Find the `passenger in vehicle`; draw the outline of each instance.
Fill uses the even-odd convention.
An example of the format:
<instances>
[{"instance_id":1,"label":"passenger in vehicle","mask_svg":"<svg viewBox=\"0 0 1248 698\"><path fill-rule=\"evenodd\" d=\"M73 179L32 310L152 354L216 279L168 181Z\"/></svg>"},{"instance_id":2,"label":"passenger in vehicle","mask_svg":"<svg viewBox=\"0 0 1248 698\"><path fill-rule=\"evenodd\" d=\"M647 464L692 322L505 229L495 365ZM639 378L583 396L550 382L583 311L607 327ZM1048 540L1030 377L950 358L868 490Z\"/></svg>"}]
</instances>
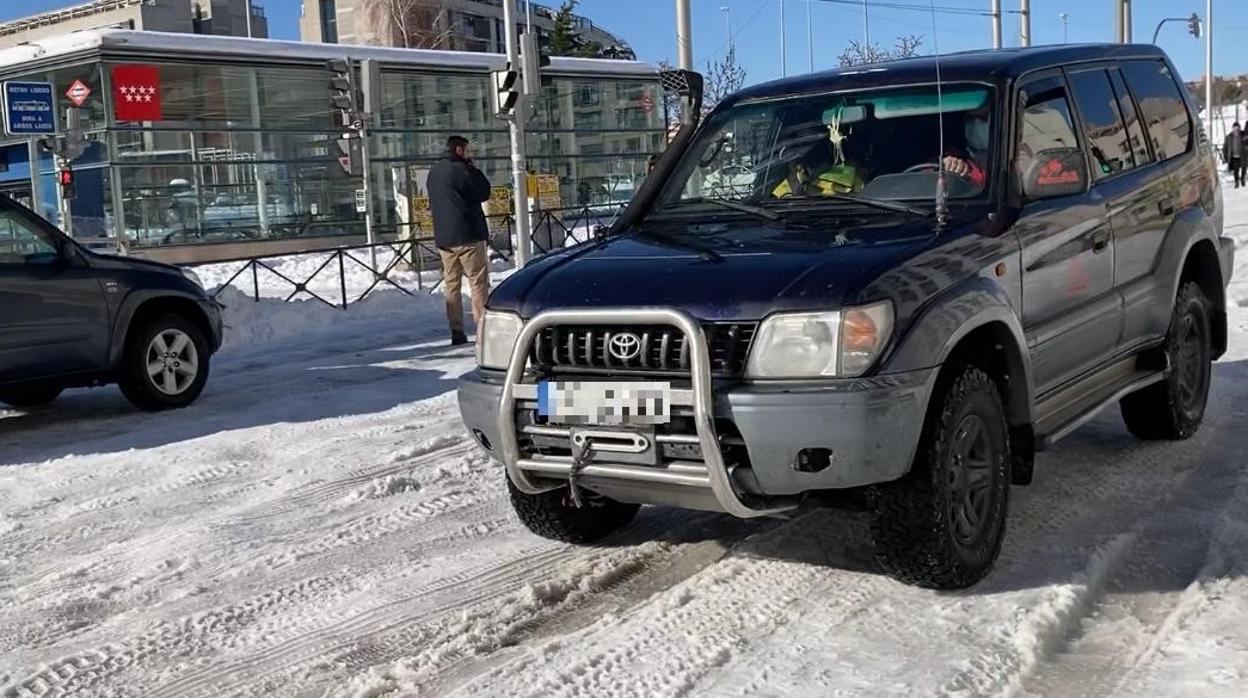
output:
<instances>
[{"instance_id":1,"label":"passenger in vehicle","mask_svg":"<svg viewBox=\"0 0 1248 698\"><path fill-rule=\"evenodd\" d=\"M852 193L861 190L866 180L866 169L860 164L858 139L851 138L851 134L844 134L829 126L828 137L819 139L804 156L792 164L788 174L772 191L772 197L777 198L808 196L813 197Z\"/></svg>"}]
</instances>

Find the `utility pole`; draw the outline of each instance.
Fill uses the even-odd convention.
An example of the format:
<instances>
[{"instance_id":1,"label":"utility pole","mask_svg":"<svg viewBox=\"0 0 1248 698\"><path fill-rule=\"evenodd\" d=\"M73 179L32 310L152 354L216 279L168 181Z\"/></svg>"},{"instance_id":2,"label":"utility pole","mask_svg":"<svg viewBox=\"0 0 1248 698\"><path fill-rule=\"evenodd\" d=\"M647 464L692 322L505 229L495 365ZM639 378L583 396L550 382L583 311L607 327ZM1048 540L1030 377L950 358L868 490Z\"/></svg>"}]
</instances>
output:
<instances>
[{"instance_id":1,"label":"utility pole","mask_svg":"<svg viewBox=\"0 0 1248 698\"><path fill-rule=\"evenodd\" d=\"M1123 29L1124 31L1125 0L1114 0L1115 18L1115 41L1118 43L1125 43Z\"/></svg>"},{"instance_id":2,"label":"utility pole","mask_svg":"<svg viewBox=\"0 0 1248 698\"><path fill-rule=\"evenodd\" d=\"M514 200L516 245L515 250L516 266L521 267L527 264L530 258L530 231L525 154L525 121L528 115L528 97L522 90L518 95L509 122ZM514 16L514 0L503 0L507 59L512 70L517 70L520 66L518 31Z\"/></svg>"},{"instance_id":3,"label":"utility pole","mask_svg":"<svg viewBox=\"0 0 1248 698\"><path fill-rule=\"evenodd\" d=\"M779 0L780 14L780 49L782 72L782 76L787 76L786 34L785 7L785 0Z\"/></svg>"},{"instance_id":4,"label":"utility pole","mask_svg":"<svg viewBox=\"0 0 1248 698\"><path fill-rule=\"evenodd\" d=\"M1031 29L1030 0L1020 0L1020 46L1025 47L1031 46Z\"/></svg>"},{"instance_id":5,"label":"utility pole","mask_svg":"<svg viewBox=\"0 0 1248 698\"><path fill-rule=\"evenodd\" d=\"M867 0L862 0L863 14L864 40L864 50L869 56L870 52L869 23L869 16Z\"/></svg>"},{"instance_id":6,"label":"utility pole","mask_svg":"<svg viewBox=\"0 0 1248 698\"><path fill-rule=\"evenodd\" d=\"M677 33L678 68L686 70L693 70L691 31L691 19L690 0L675 0Z\"/></svg>"},{"instance_id":7,"label":"utility pole","mask_svg":"<svg viewBox=\"0 0 1248 698\"><path fill-rule=\"evenodd\" d=\"M813 16L812 12L813 0L807 0L806 6L807 12L807 28L808 50L808 72L813 73L815 69L814 66L813 41Z\"/></svg>"},{"instance_id":8,"label":"utility pole","mask_svg":"<svg viewBox=\"0 0 1248 698\"><path fill-rule=\"evenodd\" d=\"M1063 44L1068 43L1068 14L1064 12L1059 14L1059 20L1061 21L1063 28Z\"/></svg>"},{"instance_id":9,"label":"utility pole","mask_svg":"<svg viewBox=\"0 0 1248 698\"><path fill-rule=\"evenodd\" d=\"M1001 0L991 0L990 13L989 13L991 22L993 39L993 48L998 49L1002 48L1002 23Z\"/></svg>"},{"instance_id":10,"label":"utility pole","mask_svg":"<svg viewBox=\"0 0 1248 698\"><path fill-rule=\"evenodd\" d=\"M726 41L731 51L733 44L733 40L731 16L731 8L727 6L721 6L720 11L724 13L726 20Z\"/></svg>"},{"instance_id":11,"label":"utility pole","mask_svg":"<svg viewBox=\"0 0 1248 698\"><path fill-rule=\"evenodd\" d=\"M1132 26L1132 4L1131 0L1123 0L1123 26L1122 31L1124 43L1130 43L1133 41Z\"/></svg>"},{"instance_id":12,"label":"utility pole","mask_svg":"<svg viewBox=\"0 0 1248 698\"><path fill-rule=\"evenodd\" d=\"M1214 139L1213 126L1213 47L1212 10L1213 0L1207 0L1206 15L1205 21L1206 39L1206 92L1205 98L1206 133L1211 145Z\"/></svg>"},{"instance_id":13,"label":"utility pole","mask_svg":"<svg viewBox=\"0 0 1248 698\"><path fill-rule=\"evenodd\" d=\"M252 21L252 9L251 0L245 0L245 8L247 32L246 34L247 38L253 38Z\"/></svg>"}]
</instances>

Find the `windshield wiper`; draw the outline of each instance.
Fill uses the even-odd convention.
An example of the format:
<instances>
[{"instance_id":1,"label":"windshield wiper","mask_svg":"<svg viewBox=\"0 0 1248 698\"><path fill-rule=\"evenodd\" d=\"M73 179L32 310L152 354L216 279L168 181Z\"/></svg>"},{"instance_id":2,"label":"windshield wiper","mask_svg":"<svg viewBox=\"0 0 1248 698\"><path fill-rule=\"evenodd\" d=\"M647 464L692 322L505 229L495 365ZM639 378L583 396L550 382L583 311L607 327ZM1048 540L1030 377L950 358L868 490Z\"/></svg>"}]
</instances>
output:
<instances>
[{"instance_id":1,"label":"windshield wiper","mask_svg":"<svg viewBox=\"0 0 1248 698\"><path fill-rule=\"evenodd\" d=\"M921 208L894 201L870 198L847 194L828 194L828 195L796 197L784 200L789 201L813 202L822 201L834 201L858 204L865 206L886 210L910 214L925 217L930 217L932 212Z\"/></svg>"},{"instance_id":2,"label":"windshield wiper","mask_svg":"<svg viewBox=\"0 0 1248 698\"><path fill-rule=\"evenodd\" d=\"M729 199L714 197L698 197L678 201L677 204L688 204L709 203L720 207L750 214L769 221L775 221L780 219L780 214L759 206L752 205Z\"/></svg>"},{"instance_id":3,"label":"windshield wiper","mask_svg":"<svg viewBox=\"0 0 1248 698\"><path fill-rule=\"evenodd\" d=\"M662 244L666 244L681 249L685 249L696 252L703 260L717 262L722 261L722 257L713 247L671 234L661 233L655 230L642 228L634 230L633 234L652 239Z\"/></svg>"}]
</instances>

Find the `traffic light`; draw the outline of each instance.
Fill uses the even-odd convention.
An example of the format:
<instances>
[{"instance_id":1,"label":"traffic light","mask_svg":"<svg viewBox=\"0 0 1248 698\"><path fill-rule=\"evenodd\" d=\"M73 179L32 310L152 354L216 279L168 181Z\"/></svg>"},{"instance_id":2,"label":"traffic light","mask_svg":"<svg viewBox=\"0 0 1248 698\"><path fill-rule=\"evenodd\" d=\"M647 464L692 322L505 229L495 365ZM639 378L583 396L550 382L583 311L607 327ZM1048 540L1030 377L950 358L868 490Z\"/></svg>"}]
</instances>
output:
<instances>
[{"instance_id":1,"label":"traffic light","mask_svg":"<svg viewBox=\"0 0 1248 698\"><path fill-rule=\"evenodd\" d=\"M527 32L521 35L520 40L523 86L524 95L533 96L541 94L542 80L542 69L550 64L550 58L541 51L539 44L539 34Z\"/></svg>"},{"instance_id":2,"label":"traffic light","mask_svg":"<svg viewBox=\"0 0 1248 698\"><path fill-rule=\"evenodd\" d=\"M492 76L494 87L492 105L495 113L499 115L509 115L514 112L515 105L519 97L518 82L520 77L519 72L515 70L509 64L505 69L492 71Z\"/></svg>"},{"instance_id":3,"label":"traffic light","mask_svg":"<svg viewBox=\"0 0 1248 698\"><path fill-rule=\"evenodd\" d=\"M58 174L58 179L61 191L62 200L71 200L75 198L74 179L73 170L67 167L60 170Z\"/></svg>"},{"instance_id":4,"label":"traffic light","mask_svg":"<svg viewBox=\"0 0 1248 698\"><path fill-rule=\"evenodd\" d=\"M1194 36L1198 38L1201 36L1201 22L1199 16L1194 12L1188 20L1189 28L1189 32Z\"/></svg>"},{"instance_id":5,"label":"traffic light","mask_svg":"<svg viewBox=\"0 0 1248 698\"><path fill-rule=\"evenodd\" d=\"M332 74L329 81L330 101L332 106L339 113L341 126L351 128L356 128L359 122L353 66L350 59L330 59L326 65Z\"/></svg>"}]
</instances>

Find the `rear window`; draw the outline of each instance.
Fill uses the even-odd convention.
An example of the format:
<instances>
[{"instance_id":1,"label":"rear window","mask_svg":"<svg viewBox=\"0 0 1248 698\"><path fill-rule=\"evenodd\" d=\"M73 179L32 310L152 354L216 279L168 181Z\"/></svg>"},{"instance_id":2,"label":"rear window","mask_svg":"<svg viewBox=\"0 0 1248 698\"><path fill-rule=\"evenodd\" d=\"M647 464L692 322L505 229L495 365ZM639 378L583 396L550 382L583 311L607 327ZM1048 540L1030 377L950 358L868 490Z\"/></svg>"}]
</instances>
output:
<instances>
[{"instance_id":1,"label":"rear window","mask_svg":"<svg viewBox=\"0 0 1248 698\"><path fill-rule=\"evenodd\" d=\"M1123 75L1139 106L1154 150L1159 160L1165 160L1183 154L1190 149L1192 125L1174 77L1164 62L1150 60L1126 61L1121 64Z\"/></svg>"},{"instance_id":2,"label":"rear window","mask_svg":"<svg viewBox=\"0 0 1248 698\"><path fill-rule=\"evenodd\" d=\"M1134 167L1134 162L1131 147L1119 109L1119 105L1108 78L1104 70L1093 70L1070 74L1070 82L1083 127L1095 165L1094 172L1096 178L1101 179Z\"/></svg>"}]
</instances>

